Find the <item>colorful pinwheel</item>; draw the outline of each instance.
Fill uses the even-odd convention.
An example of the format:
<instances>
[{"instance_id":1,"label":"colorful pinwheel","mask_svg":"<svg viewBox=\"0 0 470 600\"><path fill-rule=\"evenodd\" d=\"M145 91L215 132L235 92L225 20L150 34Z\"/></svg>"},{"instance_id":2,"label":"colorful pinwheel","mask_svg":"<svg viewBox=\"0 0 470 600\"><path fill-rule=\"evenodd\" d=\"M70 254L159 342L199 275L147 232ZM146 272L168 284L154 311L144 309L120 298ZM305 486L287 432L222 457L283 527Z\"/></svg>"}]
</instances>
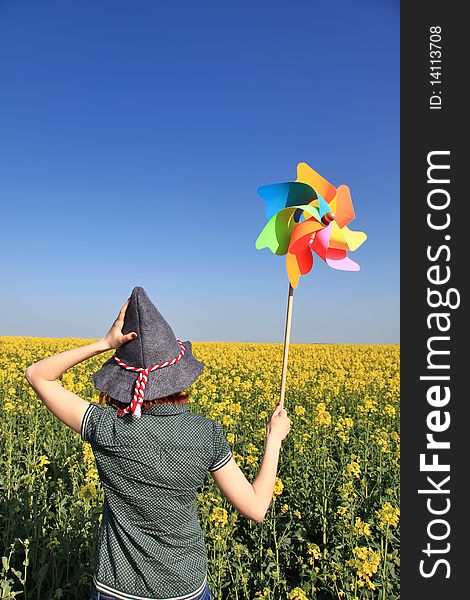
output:
<instances>
[{"instance_id":1,"label":"colorful pinwheel","mask_svg":"<svg viewBox=\"0 0 470 600\"><path fill-rule=\"evenodd\" d=\"M336 188L304 162L298 164L296 181L262 186L258 189L258 193L266 202L266 214L268 221L256 241L256 249L267 247L277 255L286 255L286 267L289 280L293 288L297 287L300 276L308 273L313 265L313 251L331 267L339 270L356 271L360 269L359 265L347 256L347 251L355 251L367 238L365 233L350 230L347 226L355 217L349 189L345 184Z\"/></svg>"},{"instance_id":2,"label":"colorful pinwheel","mask_svg":"<svg viewBox=\"0 0 470 600\"><path fill-rule=\"evenodd\" d=\"M268 248L276 255L286 255L286 267L289 280L289 289L281 383L281 407L284 401L293 300L293 289L297 287L300 276L307 274L313 267L313 251L331 267L339 270L356 271L360 269L359 265L348 257L347 252L356 250L367 238L365 233L350 230L347 226L355 217L349 189L345 184L336 188L304 162L297 165L297 181L266 185L258 187L258 193L266 202L266 216L268 221L256 240L256 249Z\"/></svg>"}]
</instances>

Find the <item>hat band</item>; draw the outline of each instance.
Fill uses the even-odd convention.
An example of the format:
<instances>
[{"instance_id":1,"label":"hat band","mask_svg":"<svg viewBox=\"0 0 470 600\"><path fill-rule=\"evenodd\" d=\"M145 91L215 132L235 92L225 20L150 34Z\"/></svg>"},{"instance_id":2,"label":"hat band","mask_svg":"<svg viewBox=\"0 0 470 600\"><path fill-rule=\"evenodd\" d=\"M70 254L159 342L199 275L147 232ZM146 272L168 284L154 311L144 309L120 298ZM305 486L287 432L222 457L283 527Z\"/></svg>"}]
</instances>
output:
<instances>
[{"instance_id":1,"label":"hat band","mask_svg":"<svg viewBox=\"0 0 470 600\"><path fill-rule=\"evenodd\" d=\"M114 358L119 365L127 370L138 372L140 373L135 385L133 399L128 407L118 410L118 415L123 416L124 414L131 413L137 417L141 417L141 408L149 373L151 372L174 364L183 358L186 350L181 340L176 340L180 346L181 350L178 356L171 360L144 368L140 368L128 365L118 358L115 353Z\"/></svg>"}]
</instances>

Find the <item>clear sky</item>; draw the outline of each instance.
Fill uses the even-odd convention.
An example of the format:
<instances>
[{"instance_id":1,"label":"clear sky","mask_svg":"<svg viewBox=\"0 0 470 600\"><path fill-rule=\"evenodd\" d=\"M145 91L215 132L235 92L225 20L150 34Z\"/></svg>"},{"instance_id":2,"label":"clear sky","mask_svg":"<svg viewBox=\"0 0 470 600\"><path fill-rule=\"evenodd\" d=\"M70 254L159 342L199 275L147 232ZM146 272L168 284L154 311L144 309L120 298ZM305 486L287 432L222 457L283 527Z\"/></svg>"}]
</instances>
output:
<instances>
[{"instance_id":1,"label":"clear sky","mask_svg":"<svg viewBox=\"0 0 470 600\"><path fill-rule=\"evenodd\" d=\"M0 263L2 278L0 301L0 335L97 338L104 335L134 286L143 286L180 339L198 341L283 341L288 282L284 257L254 248L255 241L266 221L264 203L255 192L261 184L296 180L296 163L305 161L335 185L349 185L357 217L349 227L367 232L368 240L350 256L362 266L358 273L335 271L318 259L295 291L291 342L399 343L399 0L194 1L2 0L0 5L0 188L1 216Z\"/></svg>"}]
</instances>

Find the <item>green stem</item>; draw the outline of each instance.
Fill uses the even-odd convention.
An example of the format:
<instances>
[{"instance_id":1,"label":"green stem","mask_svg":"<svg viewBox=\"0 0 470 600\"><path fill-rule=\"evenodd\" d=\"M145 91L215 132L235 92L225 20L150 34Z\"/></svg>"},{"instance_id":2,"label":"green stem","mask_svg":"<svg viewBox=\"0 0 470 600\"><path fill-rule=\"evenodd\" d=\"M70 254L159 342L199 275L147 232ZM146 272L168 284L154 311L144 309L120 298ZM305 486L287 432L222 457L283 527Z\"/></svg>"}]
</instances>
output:
<instances>
[{"instance_id":1,"label":"green stem","mask_svg":"<svg viewBox=\"0 0 470 600\"><path fill-rule=\"evenodd\" d=\"M271 522L273 533L274 544L275 548L276 564L275 583L273 591L274 598L275 597L274 593L277 589L280 577L279 554L278 544L276 530L276 517L274 508L275 500L273 500L271 504Z\"/></svg>"},{"instance_id":2,"label":"green stem","mask_svg":"<svg viewBox=\"0 0 470 600\"><path fill-rule=\"evenodd\" d=\"M383 587L382 590L382 594L383 600L386 600L386 577L387 561L388 539L389 526L387 522L385 534L384 555L383 559L382 578Z\"/></svg>"},{"instance_id":3,"label":"green stem","mask_svg":"<svg viewBox=\"0 0 470 600\"><path fill-rule=\"evenodd\" d=\"M322 472L323 470L322 481L322 533L323 545L324 551L326 548L327 534L326 511L327 504L326 485L326 454L327 453L323 452L323 467Z\"/></svg>"}]
</instances>

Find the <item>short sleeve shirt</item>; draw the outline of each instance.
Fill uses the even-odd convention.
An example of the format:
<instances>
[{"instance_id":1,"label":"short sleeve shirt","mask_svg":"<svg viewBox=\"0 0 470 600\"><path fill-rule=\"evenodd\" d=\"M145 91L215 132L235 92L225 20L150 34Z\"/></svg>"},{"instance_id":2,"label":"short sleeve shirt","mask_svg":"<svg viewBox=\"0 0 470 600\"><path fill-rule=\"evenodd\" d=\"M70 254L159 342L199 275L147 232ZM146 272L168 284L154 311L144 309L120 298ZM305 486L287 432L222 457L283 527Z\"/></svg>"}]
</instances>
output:
<instances>
[{"instance_id":1,"label":"short sleeve shirt","mask_svg":"<svg viewBox=\"0 0 470 600\"><path fill-rule=\"evenodd\" d=\"M104 408L96 403L90 403L84 415L81 430L81 438L91 444L104 493L103 515L97 542L97 561L94 580L97 590L121 600L197 600L203 596L207 579L207 554L202 530L197 517L196 497L197 489L203 484L208 472L216 471L228 463L232 455L231 448L218 422L191 412L186 404L157 404L137 418L131 415L118 416L117 409L111 406Z\"/></svg>"}]
</instances>

